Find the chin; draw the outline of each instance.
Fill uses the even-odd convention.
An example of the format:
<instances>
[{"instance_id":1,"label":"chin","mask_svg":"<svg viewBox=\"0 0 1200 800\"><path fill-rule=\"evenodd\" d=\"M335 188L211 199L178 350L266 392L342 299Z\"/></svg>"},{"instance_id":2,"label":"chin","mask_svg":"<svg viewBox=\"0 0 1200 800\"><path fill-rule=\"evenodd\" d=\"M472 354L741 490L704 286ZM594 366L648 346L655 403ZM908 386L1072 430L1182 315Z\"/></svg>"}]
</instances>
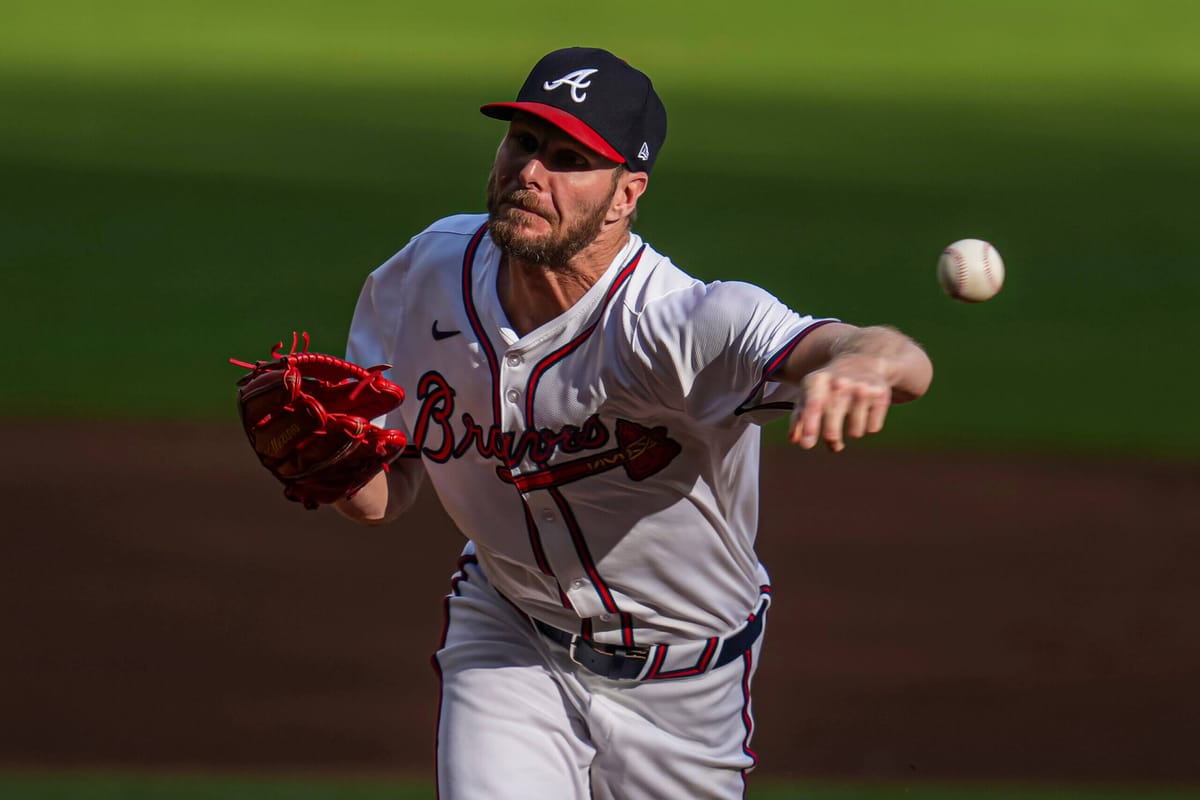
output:
<instances>
[{"instance_id":1,"label":"chin","mask_svg":"<svg viewBox=\"0 0 1200 800\"><path fill-rule=\"evenodd\" d=\"M511 238L511 245L514 251L521 253L535 253L546 249L546 246L551 242L551 237L544 235L527 235L522 231L517 231Z\"/></svg>"}]
</instances>

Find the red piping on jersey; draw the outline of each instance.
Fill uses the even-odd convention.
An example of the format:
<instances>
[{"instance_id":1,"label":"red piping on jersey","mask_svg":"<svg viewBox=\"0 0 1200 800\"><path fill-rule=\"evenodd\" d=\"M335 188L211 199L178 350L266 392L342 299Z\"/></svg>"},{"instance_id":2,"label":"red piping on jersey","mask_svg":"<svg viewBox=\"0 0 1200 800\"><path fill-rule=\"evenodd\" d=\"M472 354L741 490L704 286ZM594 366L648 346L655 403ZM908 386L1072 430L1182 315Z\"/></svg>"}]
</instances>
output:
<instances>
[{"instance_id":1,"label":"red piping on jersey","mask_svg":"<svg viewBox=\"0 0 1200 800\"><path fill-rule=\"evenodd\" d=\"M614 280L606 293L603 303L595 321L572 340L547 356L538 363L531 372L526 391L526 423L529 428L537 428L534 419L534 397L538 383L548 369L568 356L581 345L597 328L609 303L635 270L645 249L644 243Z\"/></svg>"},{"instance_id":2,"label":"red piping on jersey","mask_svg":"<svg viewBox=\"0 0 1200 800\"><path fill-rule=\"evenodd\" d=\"M444 597L443 606L443 625L438 648L431 657L430 661L438 682L438 699L436 716L434 746L436 765L438 752L438 742L440 738L440 727L444 690L444 683L442 670L437 659L437 652L445 647L450 621L450 609L449 605L451 597L459 595L458 583L469 580L465 568L466 564L475 564L478 560L473 556L464 556L458 560L458 570L451 580L451 592ZM437 779L435 774L435 797L440 798L440 788L437 784Z\"/></svg>"},{"instance_id":3,"label":"red piping on jersey","mask_svg":"<svg viewBox=\"0 0 1200 800\"><path fill-rule=\"evenodd\" d=\"M600 324L608 305L633 274L646 248L644 243L620 271L606 292L605 297L595 321L570 341L538 362L531 372L526 389L525 420L527 428L536 429L536 423L534 418L535 396L541 379L551 367L562 361L584 343ZM621 621L621 642L628 647L634 646L632 618L628 613L620 612L609 588L600 575L578 523L566 500L557 489L551 488L549 493L557 505L570 534L577 555L585 571L588 575L605 609L610 613L618 613ZM547 459L535 460L539 467L546 467ZM585 632L585 638L590 638L590 633ZM585 627L585 631L590 631L590 627Z\"/></svg>"},{"instance_id":4,"label":"red piping on jersey","mask_svg":"<svg viewBox=\"0 0 1200 800\"><path fill-rule=\"evenodd\" d=\"M527 502L522 497L522 503L526 525L531 547L537 564L542 573L549 576L553 576L553 573L549 565L547 560L537 532L536 524L533 518L531 511Z\"/></svg>"},{"instance_id":5,"label":"red piping on jersey","mask_svg":"<svg viewBox=\"0 0 1200 800\"><path fill-rule=\"evenodd\" d=\"M493 421L495 430L502 430L500 387L500 377L497 357L490 338L483 326L473 300L472 281L474 261L481 241L487 229L486 222L473 235L464 253L461 288L464 306L471 328L485 355L491 376L492 390ZM531 518L528 506L521 497L531 549L538 567L544 574L555 577L547 559L535 523ZM511 449L506 447L501 459L506 466L513 467Z\"/></svg>"},{"instance_id":6,"label":"red piping on jersey","mask_svg":"<svg viewBox=\"0 0 1200 800\"><path fill-rule=\"evenodd\" d=\"M679 678L699 674L707 670L709 664L720 651L717 646L718 636L709 639L705 649L694 666L668 672L660 672L670 646L666 644L658 645L652 662L643 680ZM769 606L768 601L762 601L747 616L747 623L752 622L758 614L765 614ZM762 584L760 588L760 595L771 596L771 585Z\"/></svg>"},{"instance_id":7,"label":"red piping on jersey","mask_svg":"<svg viewBox=\"0 0 1200 800\"><path fill-rule=\"evenodd\" d=\"M610 591L605 582L601 579L580 528L569 506L558 489L549 489L548 493L555 502L568 529L578 557L600 598L605 609L611 613L618 613L618 609ZM628 638L627 646L632 646L632 631L627 634L623 629L622 636L623 640Z\"/></svg>"},{"instance_id":8,"label":"red piping on jersey","mask_svg":"<svg viewBox=\"0 0 1200 800\"><path fill-rule=\"evenodd\" d=\"M620 617L622 628L622 632L623 644L628 647L634 646L633 631L633 619L632 614L625 612L621 612Z\"/></svg>"},{"instance_id":9,"label":"red piping on jersey","mask_svg":"<svg viewBox=\"0 0 1200 800\"><path fill-rule=\"evenodd\" d=\"M485 355L492 378L493 393L493 420L498 430L501 428L501 403L499 391L499 371L497 357L491 341L482 324L473 300L472 284L473 263L480 243L488 225L484 222L472 237L464 253L462 277L462 294L466 313L473 332Z\"/></svg>"},{"instance_id":10,"label":"red piping on jersey","mask_svg":"<svg viewBox=\"0 0 1200 800\"><path fill-rule=\"evenodd\" d=\"M748 649L743 655L744 669L742 683L743 702L742 717L746 733L742 746L743 751L752 761L751 770L757 763L757 755L750 747L750 743L753 733L754 724L751 709L751 679L753 663L753 649ZM744 776L746 771L742 771Z\"/></svg>"},{"instance_id":11,"label":"red piping on jersey","mask_svg":"<svg viewBox=\"0 0 1200 800\"><path fill-rule=\"evenodd\" d=\"M705 648L696 663L691 667L665 672L660 671L670 645L659 645L654 661L643 680L681 678L700 674L706 671L710 662L717 652L719 637L712 637L707 640Z\"/></svg>"},{"instance_id":12,"label":"red piping on jersey","mask_svg":"<svg viewBox=\"0 0 1200 800\"><path fill-rule=\"evenodd\" d=\"M791 408L795 405L791 402L779 403L769 403L751 407L747 406L760 392L764 384L770 381L772 375L806 336L818 328L836 321L832 319L815 321L800 332L778 352L769 359L763 370L761 378L748 395L738 406L734 411L734 415L740 415L753 410L768 408Z\"/></svg>"},{"instance_id":13,"label":"red piping on jersey","mask_svg":"<svg viewBox=\"0 0 1200 800\"><path fill-rule=\"evenodd\" d=\"M655 655L654 659L650 667L645 676L645 680L649 680L654 678L658 675L667 652L669 645L664 644L658 646Z\"/></svg>"}]
</instances>

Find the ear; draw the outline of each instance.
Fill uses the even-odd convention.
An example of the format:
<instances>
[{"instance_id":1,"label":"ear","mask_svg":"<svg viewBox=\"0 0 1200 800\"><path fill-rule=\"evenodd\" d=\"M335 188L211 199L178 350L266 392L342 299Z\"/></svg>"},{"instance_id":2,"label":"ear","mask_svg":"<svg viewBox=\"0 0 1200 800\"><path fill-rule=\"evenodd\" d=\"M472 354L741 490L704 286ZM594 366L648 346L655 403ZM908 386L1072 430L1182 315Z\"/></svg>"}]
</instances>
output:
<instances>
[{"instance_id":1,"label":"ear","mask_svg":"<svg viewBox=\"0 0 1200 800\"><path fill-rule=\"evenodd\" d=\"M635 214L638 200L646 190L648 185L648 173L623 171L618 179L618 184L614 193L608 216L608 221L615 222L629 217Z\"/></svg>"}]
</instances>

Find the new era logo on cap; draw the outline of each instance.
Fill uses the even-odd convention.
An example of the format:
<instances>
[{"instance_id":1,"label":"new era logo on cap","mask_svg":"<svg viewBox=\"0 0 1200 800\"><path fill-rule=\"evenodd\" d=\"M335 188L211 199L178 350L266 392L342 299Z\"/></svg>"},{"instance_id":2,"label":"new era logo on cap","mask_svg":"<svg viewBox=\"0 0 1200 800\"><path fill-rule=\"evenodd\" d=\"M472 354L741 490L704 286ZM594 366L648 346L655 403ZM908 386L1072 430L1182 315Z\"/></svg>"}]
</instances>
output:
<instances>
[{"instance_id":1,"label":"new era logo on cap","mask_svg":"<svg viewBox=\"0 0 1200 800\"><path fill-rule=\"evenodd\" d=\"M601 49L572 47L555 51L543 57L534 67L513 102L490 103L481 107L481 113L494 118L510 121L518 110L532 114L555 125L592 150L635 171L650 171L665 140L667 123L666 111L648 76L609 52Z\"/></svg>"}]
</instances>

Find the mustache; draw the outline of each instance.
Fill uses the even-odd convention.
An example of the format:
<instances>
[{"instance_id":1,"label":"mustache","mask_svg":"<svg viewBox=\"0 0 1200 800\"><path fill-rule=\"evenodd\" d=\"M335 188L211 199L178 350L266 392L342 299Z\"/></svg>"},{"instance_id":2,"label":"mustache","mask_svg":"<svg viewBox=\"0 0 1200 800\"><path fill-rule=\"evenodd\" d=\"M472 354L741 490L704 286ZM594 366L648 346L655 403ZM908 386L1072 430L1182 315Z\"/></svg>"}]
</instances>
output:
<instances>
[{"instance_id":1,"label":"mustache","mask_svg":"<svg viewBox=\"0 0 1200 800\"><path fill-rule=\"evenodd\" d=\"M555 217L554 211L538 203L536 193L526 189L517 189L499 197L497 206L505 203L510 204L523 211L535 214L544 218L551 219Z\"/></svg>"}]
</instances>

